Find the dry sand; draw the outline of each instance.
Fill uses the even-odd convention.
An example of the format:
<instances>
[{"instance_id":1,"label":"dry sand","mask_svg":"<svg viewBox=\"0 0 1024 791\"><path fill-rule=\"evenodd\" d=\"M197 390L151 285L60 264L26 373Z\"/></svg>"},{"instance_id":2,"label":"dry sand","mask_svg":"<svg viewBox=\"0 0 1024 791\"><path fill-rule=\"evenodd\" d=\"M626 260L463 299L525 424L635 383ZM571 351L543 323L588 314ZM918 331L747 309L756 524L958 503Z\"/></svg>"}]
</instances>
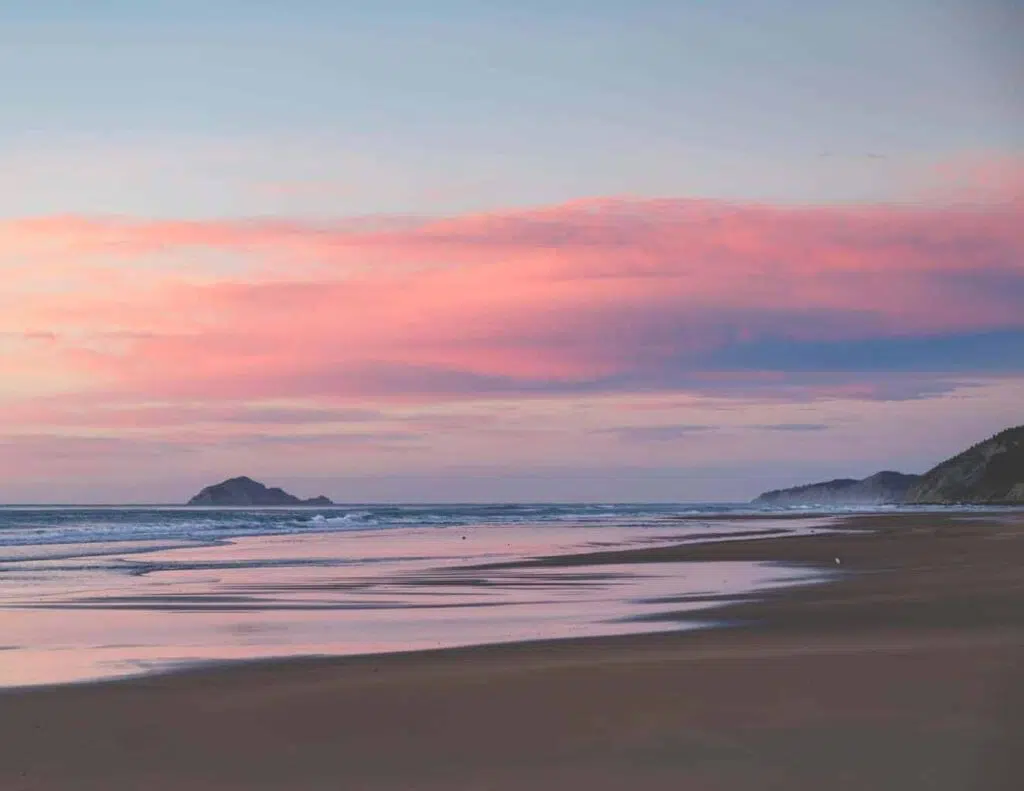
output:
<instances>
[{"instance_id":1,"label":"dry sand","mask_svg":"<svg viewBox=\"0 0 1024 791\"><path fill-rule=\"evenodd\" d=\"M0 692L0 790L92 791L377 789L470 790L780 789L1020 790L1024 785L1024 518L1020 514L980 521L916 515L849 519L846 534L721 543L665 549L599 553L542 562L579 563L763 559L812 564L851 572L831 584L784 591L719 611L741 626L700 632L501 646L400 655L258 663L110 683Z\"/></svg>"}]
</instances>

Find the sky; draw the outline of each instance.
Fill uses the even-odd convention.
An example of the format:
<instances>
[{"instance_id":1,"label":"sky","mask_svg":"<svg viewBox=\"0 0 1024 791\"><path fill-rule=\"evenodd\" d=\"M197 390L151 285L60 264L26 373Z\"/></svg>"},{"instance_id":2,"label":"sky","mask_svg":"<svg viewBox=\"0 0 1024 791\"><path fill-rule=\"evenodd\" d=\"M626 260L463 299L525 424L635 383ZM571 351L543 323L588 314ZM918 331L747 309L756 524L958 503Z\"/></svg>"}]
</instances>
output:
<instances>
[{"instance_id":1,"label":"sky","mask_svg":"<svg viewBox=\"0 0 1024 791\"><path fill-rule=\"evenodd\" d=\"M769 488L887 469L918 472L1024 417L1024 4L1017 0L871 0L850 4L787 0L562 0L391 2L231 0L42 0L0 5L0 175L0 502L181 502L209 483L242 473L306 496L324 493L339 501L738 501Z\"/></svg>"}]
</instances>

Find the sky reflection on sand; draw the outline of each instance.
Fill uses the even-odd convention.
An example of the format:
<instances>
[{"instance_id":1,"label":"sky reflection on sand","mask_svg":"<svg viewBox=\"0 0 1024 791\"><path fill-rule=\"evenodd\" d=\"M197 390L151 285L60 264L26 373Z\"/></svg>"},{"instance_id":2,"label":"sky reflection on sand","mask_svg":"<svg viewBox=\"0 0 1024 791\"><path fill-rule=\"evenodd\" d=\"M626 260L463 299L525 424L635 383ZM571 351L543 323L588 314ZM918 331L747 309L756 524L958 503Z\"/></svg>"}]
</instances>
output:
<instances>
[{"instance_id":1,"label":"sky reflection on sand","mask_svg":"<svg viewBox=\"0 0 1024 791\"><path fill-rule=\"evenodd\" d=\"M476 564L605 548L671 544L706 533L701 525L641 529L620 527L518 527L483 526L440 530L435 528L239 538L228 543L143 551L127 543L110 548L110 554L32 561L5 562L0 607L0 686L17 686L110 678L201 662L291 656L372 653L551 638L621 634L697 627L714 617L704 611L729 597L746 596L773 586L817 581L822 575L802 568L739 562L618 564L595 566L477 569ZM693 620L665 616L694 612ZM760 523L767 530L780 525Z\"/></svg>"}]
</instances>

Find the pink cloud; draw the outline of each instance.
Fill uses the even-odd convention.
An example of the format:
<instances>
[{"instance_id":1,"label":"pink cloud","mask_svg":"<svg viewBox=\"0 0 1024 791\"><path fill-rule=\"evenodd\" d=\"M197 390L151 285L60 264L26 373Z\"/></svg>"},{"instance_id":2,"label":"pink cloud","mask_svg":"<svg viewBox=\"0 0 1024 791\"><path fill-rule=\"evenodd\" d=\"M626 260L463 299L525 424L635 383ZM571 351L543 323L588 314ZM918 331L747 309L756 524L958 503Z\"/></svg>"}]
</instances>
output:
<instances>
[{"instance_id":1,"label":"pink cloud","mask_svg":"<svg viewBox=\"0 0 1024 791\"><path fill-rule=\"evenodd\" d=\"M781 207L683 199L594 199L539 209L396 224L129 220L63 217L13 221L0 225L0 256L45 248L64 263L98 257L125 263L149 256L211 250L272 261L273 278L256 281L221 275L200 283L161 269L159 285L28 295L8 320L24 333L55 333L49 353L97 387L137 398L429 398L610 390L767 387L764 376L790 375L803 343L825 357L821 344L836 344L839 372L868 353L849 344L891 338L895 348L958 336L967 338L1024 331L1024 208L1001 200L963 205ZM880 370L899 371L897 362L880 360ZM947 372L937 351L935 371Z\"/></svg>"},{"instance_id":2,"label":"pink cloud","mask_svg":"<svg viewBox=\"0 0 1024 791\"><path fill-rule=\"evenodd\" d=\"M147 404L118 403L119 399L85 399L65 396L10 404L0 414L0 426L17 427L84 427L110 429L140 428L147 429L179 428L199 424L215 424L245 427L315 426L321 429L332 424L361 424L376 421L385 416L377 410L339 407L292 407L238 403L181 403Z\"/></svg>"}]
</instances>

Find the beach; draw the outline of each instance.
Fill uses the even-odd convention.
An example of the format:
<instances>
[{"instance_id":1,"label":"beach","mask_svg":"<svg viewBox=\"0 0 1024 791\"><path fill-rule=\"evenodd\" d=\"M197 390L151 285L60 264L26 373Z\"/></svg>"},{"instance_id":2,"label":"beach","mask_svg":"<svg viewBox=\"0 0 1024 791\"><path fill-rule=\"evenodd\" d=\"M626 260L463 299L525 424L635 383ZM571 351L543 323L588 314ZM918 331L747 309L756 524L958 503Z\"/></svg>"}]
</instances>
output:
<instances>
[{"instance_id":1,"label":"beach","mask_svg":"<svg viewBox=\"0 0 1024 791\"><path fill-rule=\"evenodd\" d=\"M714 610L724 628L534 642L417 652L229 664L127 680L0 691L0 788L12 791L71 789L495 789L1016 789L1024 780L1020 743L1024 720L1024 516L1009 513L964 515L892 514L845 518L836 525L842 532L585 553L519 563L584 566L709 561L770 561L843 572L824 584L782 588Z\"/></svg>"}]
</instances>

